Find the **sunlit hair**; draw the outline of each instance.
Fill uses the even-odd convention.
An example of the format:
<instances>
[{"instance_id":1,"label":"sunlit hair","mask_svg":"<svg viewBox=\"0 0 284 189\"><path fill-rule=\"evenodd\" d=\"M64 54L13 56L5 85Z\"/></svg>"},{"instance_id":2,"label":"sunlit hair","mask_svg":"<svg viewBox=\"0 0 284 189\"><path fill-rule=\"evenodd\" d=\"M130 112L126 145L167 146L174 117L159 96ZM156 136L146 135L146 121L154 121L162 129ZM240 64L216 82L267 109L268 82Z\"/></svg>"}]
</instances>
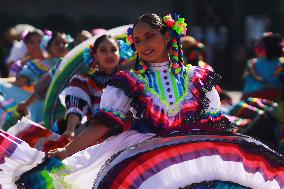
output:
<instances>
[{"instance_id":1,"label":"sunlit hair","mask_svg":"<svg viewBox=\"0 0 284 189\"><path fill-rule=\"evenodd\" d=\"M44 35L44 34L40 29L36 29L32 31L30 31L25 35L23 39L24 43L26 43L27 44L31 38L32 36L37 35L41 36L42 38Z\"/></svg>"},{"instance_id":2,"label":"sunlit hair","mask_svg":"<svg viewBox=\"0 0 284 189\"><path fill-rule=\"evenodd\" d=\"M168 32L170 33L171 39L167 46L167 47L169 54L170 67L171 71L175 74L178 74L181 70L182 65L183 67L183 55L181 42L180 38L184 36L186 33L186 24L184 23L184 19L179 17L180 16L176 14L170 15L165 16L163 19L159 16L155 14L144 14L136 20L137 21L133 24L133 28L128 28L128 41L132 46L135 50L135 47L133 41L133 29L140 23L144 23L148 24L151 28L155 29L161 32L162 35L165 35L167 31ZM137 56L136 64L135 66L135 70L137 74L143 74L147 69L147 67L138 55Z\"/></svg>"}]
</instances>

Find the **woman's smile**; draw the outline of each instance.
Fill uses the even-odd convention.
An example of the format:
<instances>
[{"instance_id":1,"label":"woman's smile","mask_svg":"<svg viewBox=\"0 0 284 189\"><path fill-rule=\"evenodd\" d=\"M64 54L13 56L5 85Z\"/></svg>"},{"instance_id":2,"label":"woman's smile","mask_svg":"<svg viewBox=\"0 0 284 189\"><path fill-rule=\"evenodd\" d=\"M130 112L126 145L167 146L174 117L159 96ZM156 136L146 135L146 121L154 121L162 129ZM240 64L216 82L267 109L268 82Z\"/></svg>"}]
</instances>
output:
<instances>
[{"instance_id":1,"label":"woman's smile","mask_svg":"<svg viewBox=\"0 0 284 189\"><path fill-rule=\"evenodd\" d=\"M105 62L109 64L114 64L115 62L116 61L112 58L107 58L106 57Z\"/></svg>"},{"instance_id":2,"label":"woman's smile","mask_svg":"<svg viewBox=\"0 0 284 189\"><path fill-rule=\"evenodd\" d=\"M150 55L155 51L152 49L148 49L144 51L143 50L143 54L146 56Z\"/></svg>"}]
</instances>

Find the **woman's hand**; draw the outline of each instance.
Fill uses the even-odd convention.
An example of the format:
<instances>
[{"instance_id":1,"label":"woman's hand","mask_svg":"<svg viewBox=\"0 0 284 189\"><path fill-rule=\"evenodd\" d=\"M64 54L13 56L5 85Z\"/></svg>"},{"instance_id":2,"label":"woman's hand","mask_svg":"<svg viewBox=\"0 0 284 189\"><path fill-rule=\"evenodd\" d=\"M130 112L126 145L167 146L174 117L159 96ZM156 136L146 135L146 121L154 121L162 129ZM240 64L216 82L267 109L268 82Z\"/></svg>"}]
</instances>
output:
<instances>
[{"instance_id":1,"label":"woman's hand","mask_svg":"<svg viewBox=\"0 0 284 189\"><path fill-rule=\"evenodd\" d=\"M55 157L55 156L62 160L80 151L85 149L90 146L96 144L99 138L103 136L110 131L110 128L103 125L104 124L97 123L96 125L90 125L84 129L81 133L63 148L59 148L48 152L47 155L48 158ZM96 122L91 123L95 124Z\"/></svg>"},{"instance_id":2,"label":"woman's hand","mask_svg":"<svg viewBox=\"0 0 284 189\"><path fill-rule=\"evenodd\" d=\"M53 150L52 150L47 153L47 157L49 158L56 157L60 159L60 160L64 160L65 158L69 157L69 154L67 150L65 149L67 148L58 148Z\"/></svg>"},{"instance_id":3,"label":"woman's hand","mask_svg":"<svg viewBox=\"0 0 284 189\"><path fill-rule=\"evenodd\" d=\"M28 61L32 60L32 56L28 54L27 54L21 59L20 64L21 62L21 66L25 65Z\"/></svg>"},{"instance_id":4,"label":"woman's hand","mask_svg":"<svg viewBox=\"0 0 284 189\"><path fill-rule=\"evenodd\" d=\"M64 136L69 139L72 140L75 138L75 132L73 131L67 130L63 133L63 137Z\"/></svg>"},{"instance_id":5,"label":"woman's hand","mask_svg":"<svg viewBox=\"0 0 284 189\"><path fill-rule=\"evenodd\" d=\"M26 116L28 113L28 105L24 102L23 102L19 104L18 105L16 109L19 113L21 113L22 116Z\"/></svg>"}]
</instances>

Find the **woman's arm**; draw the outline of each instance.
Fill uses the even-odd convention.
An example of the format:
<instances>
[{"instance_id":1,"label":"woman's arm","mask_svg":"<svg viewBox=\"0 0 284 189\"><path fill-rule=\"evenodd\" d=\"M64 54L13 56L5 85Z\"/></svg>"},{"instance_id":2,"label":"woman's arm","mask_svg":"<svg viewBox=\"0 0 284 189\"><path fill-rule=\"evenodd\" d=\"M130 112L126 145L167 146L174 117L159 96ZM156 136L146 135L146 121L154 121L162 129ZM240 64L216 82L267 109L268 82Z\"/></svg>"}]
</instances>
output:
<instances>
[{"instance_id":1,"label":"woman's arm","mask_svg":"<svg viewBox=\"0 0 284 189\"><path fill-rule=\"evenodd\" d=\"M98 122L93 122L92 124L87 127L73 140L64 148L62 149L58 149L51 151L48 153L48 157L53 157L55 156L61 159L62 160L70 156L75 153L84 149L92 145L96 144L98 139L103 136L108 132L110 131L110 129L104 125Z\"/></svg>"},{"instance_id":2,"label":"woman's arm","mask_svg":"<svg viewBox=\"0 0 284 189\"><path fill-rule=\"evenodd\" d=\"M19 104L18 103L17 110L17 111L21 112L24 116L28 114L28 108L33 102L37 100L37 96L33 93L27 100Z\"/></svg>"},{"instance_id":3,"label":"woman's arm","mask_svg":"<svg viewBox=\"0 0 284 189\"><path fill-rule=\"evenodd\" d=\"M15 86L20 87L21 87L27 84L29 80L28 79L27 77L22 76L18 76L17 75L16 80L14 83Z\"/></svg>"},{"instance_id":4,"label":"woman's arm","mask_svg":"<svg viewBox=\"0 0 284 189\"><path fill-rule=\"evenodd\" d=\"M263 80L263 78L259 75L257 74L255 69L254 64L250 63L248 66L248 71L253 78L258 81L262 82Z\"/></svg>"},{"instance_id":5,"label":"woman's arm","mask_svg":"<svg viewBox=\"0 0 284 189\"><path fill-rule=\"evenodd\" d=\"M72 113L68 115L67 124L67 126L65 132L64 131L63 135L71 139L73 139L75 137L75 133L74 132L77 124L80 123L81 119L80 118L77 114L72 114Z\"/></svg>"},{"instance_id":6,"label":"woman's arm","mask_svg":"<svg viewBox=\"0 0 284 189\"><path fill-rule=\"evenodd\" d=\"M48 72L46 73L41 77L40 78L38 82L37 82L35 86L35 90L34 92L40 100L44 100L49 87L52 80L52 77Z\"/></svg>"},{"instance_id":7,"label":"woman's arm","mask_svg":"<svg viewBox=\"0 0 284 189\"><path fill-rule=\"evenodd\" d=\"M45 94L48 89L48 87L51 81L51 76L47 73L45 74L44 74L36 84L35 87L35 92L25 101L21 103L17 106L17 110L20 112L24 113L24 115L27 115L28 109L28 107L38 99L40 100L44 100Z\"/></svg>"},{"instance_id":8,"label":"woman's arm","mask_svg":"<svg viewBox=\"0 0 284 189\"><path fill-rule=\"evenodd\" d=\"M129 111L132 99L128 98L123 91L117 88L111 86L107 86L101 97L100 108L100 112L94 115L94 119L90 123L90 125L86 128L73 140L63 149L57 149L49 152L48 156L51 157L56 156L60 158L60 159L64 159L69 156L77 152L97 143L98 139L105 135L109 132L117 133L122 131L124 126L126 126L125 119L126 115Z\"/></svg>"}]
</instances>

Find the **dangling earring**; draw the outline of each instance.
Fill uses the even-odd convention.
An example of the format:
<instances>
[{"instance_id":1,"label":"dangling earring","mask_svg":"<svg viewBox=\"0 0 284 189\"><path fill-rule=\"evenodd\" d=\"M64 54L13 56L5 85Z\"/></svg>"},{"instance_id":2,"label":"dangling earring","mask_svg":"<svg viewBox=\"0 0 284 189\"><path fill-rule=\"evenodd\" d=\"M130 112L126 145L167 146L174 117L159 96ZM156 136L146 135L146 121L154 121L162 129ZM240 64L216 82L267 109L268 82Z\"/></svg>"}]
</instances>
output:
<instances>
[{"instance_id":1,"label":"dangling earring","mask_svg":"<svg viewBox=\"0 0 284 189\"><path fill-rule=\"evenodd\" d=\"M99 71L99 65L96 61L95 64L94 70L97 72Z\"/></svg>"},{"instance_id":2,"label":"dangling earring","mask_svg":"<svg viewBox=\"0 0 284 189\"><path fill-rule=\"evenodd\" d=\"M90 67L89 74L91 75L99 71L99 67L98 63L94 61L91 65Z\"/></svg>"}]
</instances>

